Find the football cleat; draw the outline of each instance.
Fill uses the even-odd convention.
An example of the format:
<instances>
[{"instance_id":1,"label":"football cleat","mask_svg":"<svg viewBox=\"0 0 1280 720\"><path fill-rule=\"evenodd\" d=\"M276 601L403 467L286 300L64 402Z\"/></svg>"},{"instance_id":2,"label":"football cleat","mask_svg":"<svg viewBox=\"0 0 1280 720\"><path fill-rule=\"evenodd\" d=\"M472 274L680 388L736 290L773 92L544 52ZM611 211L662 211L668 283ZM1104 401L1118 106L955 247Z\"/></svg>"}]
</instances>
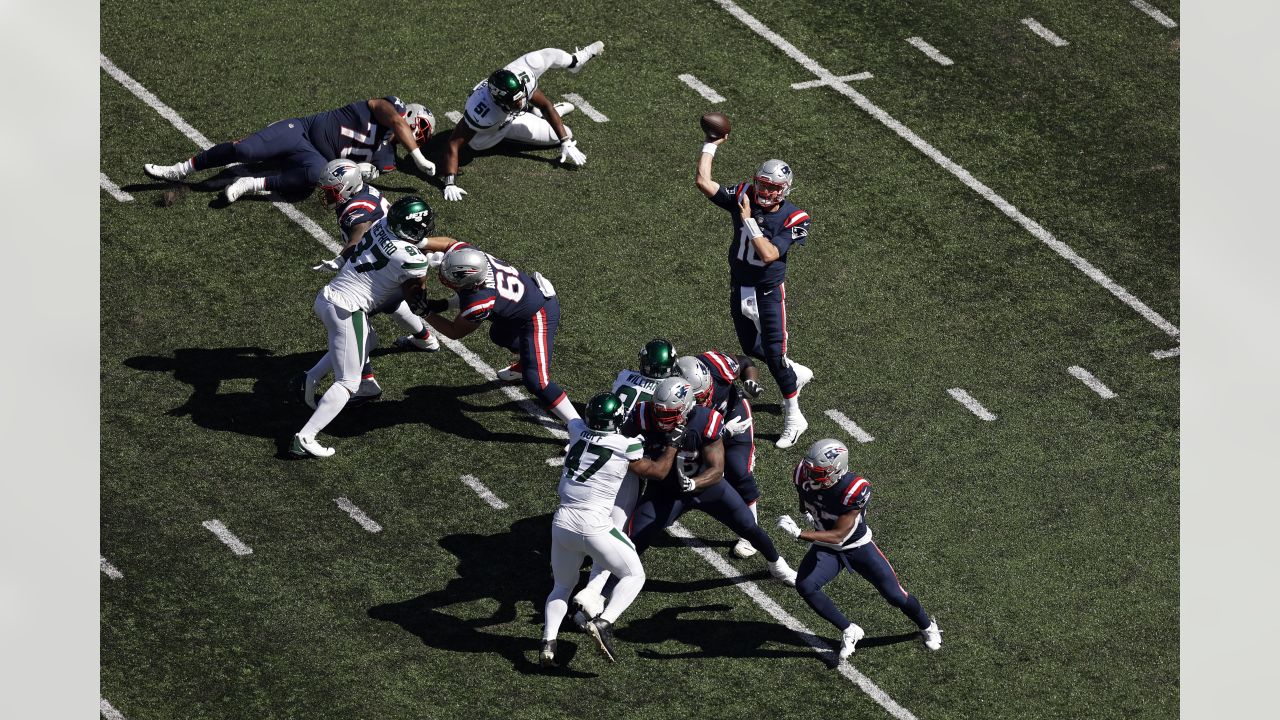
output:
<instances>
[{"instance_id":1,"label":"football cleat","mask_svg":"<svg viewBox=\"0 0 1280 720\"><path fill-rule=\"evenodd\" d=\"M555 668L555 663L554 657L557 647L557 640L543 640L541 646L539 661L541 667L546 668Z\"/></svg>"},{"instance_id":2,"label":"football cleat","mask_svg":"<svg viewBox=\"0 0 1280 720\"><path fill-rule=\"evenodd\" d=\"M777 561L768 563L768 569L771 576L779 580L789 587L796 587L797 572L791 568L783 557L779 556Z\"/></svg>"},{"instance_id":3,"label":"football cleat","mask_svg":"<svg viewBox=\"0 0 1280 720\"><path fill-rule=\"evenodd\" d=\"M258 187L263 180L262 178L248 177L240 177L225 188L224 191L225 197L228 203L233 203L243 196L248 195L269 195L268 191Z\"/></svg>"},{"instance_id":4,"label":"football cleat","mask_svg":"<svg viewBox=\"0 0 1280 720\"><path fill-rule=\"evenodd\" d=\"M506 368L496 371L497 379L507 382L518 382L522 381L523 375L523 370L521 362L518 359Z\"/></svg>"},{"instance_id":5,"label":"football cleat","mask_svg":"<svg viewBox=\"0 0 1280 720\"><path fill-rule=\"evenodd\" d=\"M935 651L939 650L942 645L941 631L936 621L936 618L930 618L931 621L929 626L920 631L923 643L928 650Z\"/></svg>"},{"instance_id":6,"label":"football cleat","mask_svg":"<svg viewBox=\"0 0 1280 720\"><path fill-rule=\"evenodd\" d=\"M839 656L841 660L845 660L855 653L857 642L861 640L865 635L865 631L855 623L851 623L843 632L841 646L839 652Z\"/></svg>"},{"instance_id":7,"label":"football cleat","mask_svg":"<svg viewBox=\"0 0 1280 720\"><path fill-rule=\"evenodd\" d=\"M598 593L585 588L573 596L573 600L581 609L588 619L597 617L603 612L605 605L605 599Z\"/></svg>"},{"instance_id":8,"label":"football cleat","mask_svg":"<svg viewBox=\"0 0 1280 720\"><path fill-rule=\"evenodd\" d=\"M291 455L302 457L315 457L320 458L332 456L336 451L332 448L326 447L319 444L314 437L304 437L300 434L295 434L290 450Z\"/></svg>"},{"instance_id":9,"label":"football cleat","mask_svg":"<svg viewBox=\"0 0 1280 720\"><path fill-rule=\"evenodd\" d=\"M808 428L808 422L799 410L788 412L784 407L784 424L782 432L776 443L776 448L785 449L794 446L800 437Z\"/></svg>"},{"instance_id":10,"label":"football cleat","mask_svg":"<svg viewBox=\"0 0 1280 720\"><path fill-rule=\"evenodd\" d=\"M439 340L432 334L428 334L426 338L419 338L413 335L409 335L401 337L394 341L394 346L398 349L408 351L417 351L434 352L439 350L440 346Z\"/></svg>"},{"instance_id":11,"label":"football cleat","mask_svg":"<svg viewBox=\"0 0 1280 720\"><path fill-rule=\"evenodd\" d=\"M562 117L574 111L576 107L573 103L565 101L561 101L554 104L555 109L560 116Z\"/></svg>"},{"instance_id":12,"label":"football cleat","mask_svg":"<svg viewBox=\"0 0 1280 720\"><path fill-rule=\"evenodd\" d=\"M351 402L369 402L379 400L383 393L381 386L374 377L368 377L363 379L356 393L352 395Z\"/></svg>"},{"instance_id":13,"label":"football cleat","mask_svg":"<svg viewBox=\"0 0 1280 720\"><path fill-rule=\"evenodd\" d=\"M617 654L612 635L612 624L601 618L597 617L589 621L587 625L587 632L593 637L600 652L609 662L617 662Z\"/></svg>"},{"instance_id":14,"label":"football cleat","mask_svg":"<svg viewBox=\"0 0 1280 720\"><path fill-rule=\"evenodd\" d=\"M733 547L731 551L734 556L744 559L756 555L758 551L746 538L740 538Z\"/></svg>"},{"instance_id":15,"label":"football cleat","mask_svg":"<svg viewBox=\"0 0 1280 720\"><path fill-rule=\"evenodd\" d=\"M813 379L814 375L813 371L808 367L800 364L793 361L789 361L791 367L795 373L797 378L797 392L799 391Z\"/></svg>"},{"instance_id":16,"label":"football cleat","mask_svg":"<svg viewBox=\"0 0 1280 720\"><path fill-rule=\"evenodd\" d=\"M189 173L183 169L185 163L176 163L178 164L164 166L153 164L144 164L144 172L149 176L155 179L176 182L183 180Z\"/></svg>"},{"instance_id":17,"label":"football cleat","mask_svg":"<svg viewBox=\"0 0 1280 720\"><path fill-rule=\"evenodd\" d=\"M603 54L604 46L603 41L597 41L584 48L577 48L573 54L574 58L576 62L569 69L571 73L576 73L580 72L584 64L593 57Z\"/></svg>"}]
</instances>

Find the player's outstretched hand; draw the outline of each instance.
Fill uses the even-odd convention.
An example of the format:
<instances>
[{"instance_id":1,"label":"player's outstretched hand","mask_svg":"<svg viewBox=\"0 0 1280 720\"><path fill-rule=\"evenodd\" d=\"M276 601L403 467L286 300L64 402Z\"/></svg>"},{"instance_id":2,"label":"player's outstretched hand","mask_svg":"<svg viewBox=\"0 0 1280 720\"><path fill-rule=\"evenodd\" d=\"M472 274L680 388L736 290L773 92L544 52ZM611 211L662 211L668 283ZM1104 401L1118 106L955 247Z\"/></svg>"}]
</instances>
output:
<instances>
[{"instance_id":1,"label":"player's outstretched hand","mask_svg":"<svg viewBox=\"0 0 1280 720\"><path fill-rule=\"evenodd\" d=\"M559 160L562 165L567 159L574 165L580 167L585 165L586 159L585 154L578 150L574 139L570 138L563 141L561 145L562 150L562 154Z\"/></svg>"},{"instance_id":2,"label":"player's outstretched hand","mask_svg":"<svg viewBox=\"0 0 1280 720\"><path fill-rule=\"evenodd\" d=\"M312 271L323 272L338 272L346 260L339 255L330 260L321 261L319 264L312 266Z\"/></svg>"},{"instance_id":3,"label":"player's outstretched hand","mask_svg":"<svg viewBox=\"0 0 1280 720\"><path fill-rule=\"evenodd\" d=\"M779 518L777 523L779 528L784 532L793 538L798 539L801 531L796 522L788 515L784 515Z\"/></svg>"},{"instance_id":4,"label":"player's outstretched hand","mask_svg":"<svg viewBox=\"0 0 1280 720\"><path fill-rule=\"evenodd\" d=\"M445 201L460 201L464 196L468 194L467 191L453 184L445 185L443 192Z\"/></svg>"},{"instance_id":5,"label":"player's outstretched hand","mask_svg":"<svg viewBox=\"0 0 1280 720\"><path fill-rule=\"evenodd\" d=\"M428 176L434 176L436 172L436 167L434 163L427 159L420 148L415 148L411 153L412 158L419 169Z\"/></svg>"}]
</instances>

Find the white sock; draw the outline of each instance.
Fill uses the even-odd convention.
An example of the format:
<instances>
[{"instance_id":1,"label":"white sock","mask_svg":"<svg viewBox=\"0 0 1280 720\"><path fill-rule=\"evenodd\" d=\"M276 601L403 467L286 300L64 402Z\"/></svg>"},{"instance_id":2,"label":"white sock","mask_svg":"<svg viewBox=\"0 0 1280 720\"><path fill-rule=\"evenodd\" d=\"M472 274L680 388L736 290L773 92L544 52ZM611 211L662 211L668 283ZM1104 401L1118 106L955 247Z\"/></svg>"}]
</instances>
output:
<instances>
[{"instance_id":1,"label":"white sock","mask_svg":"<svg viewBox=\"0 0 1280 720\"><path fill-rule=\"evenodd\" d=\"M588 582L584 587L583 591L589 591L597 595L602 595L604 589L611 574L598 564L593 563L593 568Z\"/></svg>"},{"instance_id":2,"label":"white sock","mask_svg":"<svg viewBox=\"0 0 1280 720\"><path fill-rule=\"evenodd\" d=\"M331 353L326 352L320 359L315 366L307 372L308 380L313 383L318 383L331 371L331 363L332 357Z\"/></svg>"},{"instance_id":3,"label":"white sock","mask_svg":"<svg viewBox=\"0 0 1280 720\"><path fill-rule=\"evenodd\" d=\"M572 420L579 420L581 419L566 394L549 410L564 423L567 425Z\"/></svg>"},{"instance_id":4,"label":"white sock","mask_svg":"<svg viewBox=\"0 0 1280 720\"><path fill-rule=\"evenodd\" d=\"M568 599L572 588L556 585L548 596L545 605L544 613L545 621L544 630L542 638L545 641L556 640L559 629L568 611Z\"/></svg>"},{"instance_id":5,"label":"white sock","mask_svg":"<svg viewBox=\"0 0 1280 720\"><path fill-rule=\"evenodd\" d=\"M757 501L753 501L747 505L754 519L758 522L758 518Z\"/></svg>"},{"instance_id":6,"label":"white sock","mask_svg":"<svg viewBox=\"0 0 1280 720\"><path fill-rule=\"evenodd\" d=\"M798 394L790 398L783 398L782 404L784 412L788 412L789 413L794 412L798 413L800 409L798 402Z\"/></svg>"},{"instance_id":7,"label":"white sock","mask_svg":"<svg viewBox=\"0 0 1280 720\"><path fill-rule=\"evenodd\" d=\"M193 162L194 158L191 158L187 160L176 164L175 166L184 177L189 174L195 171Z\"/></svg>"},{"instance_id":8,"label":"white sock","mask_svg":"<svg viewBox=\"0 0 1280 720\"><path fill-rule=\"evenodd\" d=\"M393 320L404 330L410 334L416 336L423 332L426 327L424 320L410 310L406 302L401 302L392 313ZM425 339L426 335L421 338Z\"/></svg>"},{"instance_id":9,"label":"white sock","mask_svg":"<svg viewBox=\"0 0 1280 720\"><path fill-rule=\"evenodd\" d=\"M643 587L646 578L644 574L635 574L620 578L605 608L600 617L611 624L617 621L618 617L631 605Z\"/></svg>"},{"instance_id":10,"label":"white sock","mask_svg":"<svg viewBox=\"0 0 1280 720\"><path fill-rule=\"evenodd\" d=\"M313 438L335 418L351 398L351 392L338 383L334 383L323 395L316 409L307 423L299 433L302 437Z\"/></svg>"}]
</instances>

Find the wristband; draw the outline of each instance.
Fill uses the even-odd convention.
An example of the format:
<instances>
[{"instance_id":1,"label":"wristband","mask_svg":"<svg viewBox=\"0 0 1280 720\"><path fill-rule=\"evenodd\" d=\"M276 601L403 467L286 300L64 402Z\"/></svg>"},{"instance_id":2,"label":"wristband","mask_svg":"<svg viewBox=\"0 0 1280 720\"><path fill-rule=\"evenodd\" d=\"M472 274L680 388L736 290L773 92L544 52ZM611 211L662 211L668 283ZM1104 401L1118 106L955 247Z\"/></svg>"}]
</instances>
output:
<instances>
[{"instance_id":1,"label":"wristband","mask_svg":"<svg viewBox=\"0 0 1280 720\"><path fill-rule=\"evenodd\" d=\"M716 154L718 147L717 143L709 142L704 143L701 153L705 154L709 154L713 156Z\"/></svg>"},{"instance_id":2,"label":"wristband","mask_svg":"<svg viewBox=\"0 0 1280 720\"><path fill-rule=\"evenodd\" d=\"M415 160L422 164L427 164L428 162L422 152L421 147L417 147L412 150L411 154Z\"/></svg>"},{"instance_id":3,"label":"wristband","mask_svg":"<svg viewBox=\"0 0 1280 720\"><path fill-rule=\"evenodd\" d=\"M442 179L445 185L447 186L455 184L455 174L451 174L443 177Z\"/></svg>"},{"instance_id":4,"label":"wristband","mask_svg":"<svg viewBox=\"0 0 1280 720\"><path fill-rule=\"evenodd\" d=\"M754 218L745 218L743 221L744 226L750 234L750 237L763 237L763 234Z\"/></svg>"}]
</instances>

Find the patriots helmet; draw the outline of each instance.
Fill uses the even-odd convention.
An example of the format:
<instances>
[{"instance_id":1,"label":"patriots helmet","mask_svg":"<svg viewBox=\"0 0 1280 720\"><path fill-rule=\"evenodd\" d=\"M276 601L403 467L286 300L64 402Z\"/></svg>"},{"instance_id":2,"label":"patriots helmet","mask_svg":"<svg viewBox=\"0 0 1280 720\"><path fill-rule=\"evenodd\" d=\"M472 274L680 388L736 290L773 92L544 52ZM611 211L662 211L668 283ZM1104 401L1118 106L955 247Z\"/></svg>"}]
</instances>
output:
<instances>
[{"instance_id":1,"label":"patriots helmet","mask_svg":"<svg viewBox=\"0 0 1280 720\"><path fill-rule=\"evenodd\" d=\"M322 172L321 180L317 183L322 192L322 200L327 208L335 208L350 200L361 191L364 186L364 181L357 163L347 158L339 158L328 163Z\"/></svg>"},{"instance_id":2,"label":"patriots helmet","mask_svg":"<svg viewBox=\"0 0 1280 720\"><path fill-rule=\"evenodd\" d=\"M713 386L711 375L706 367L696 356L681 356L676 362L678 372L685 380L689 382L694 392L696 403L708 406L712 396Z\"/></svg>"},{"instance_id":3,"label":"patriots helmet","mask_svg":"<svg viewBox=\"0 0 1280 720\"><path fill-rule=\"evenodd\" d=\"M695 399L693 389L689 382L676 374L660 381L653 394L652 405L658 428L664 431L669 431L682 424L695 404Z\"/></svg>"},{"instance_id":4,"label":"patriots helmet","mask_svg":"<svg viewBox=\"0 0 1280 720\"><path fill-rule=\"evenodd\" d=\"M489 260L485 253L473 247L464 246L446 252L438 269L439 280L447 287L457 290L473 288L483 283L491 271Z\"/></svg>"},{"instance_id":5,"label":"patriots helmet","mask_svg":"<svg viewBox=\"0 0 1280 720\"><path fill-rule=\"evenodd\" d=\"M645 344L639 354L639 372L647 378L660 379L670 377L675 366L677 354L673 344L665 338L656 338Z\"/></svg>"},{"instance_id":6,"label":"patriots helmet","mask_svg":"<svg viewBox=\"0 0 1280 720\"><path fill-rule=\"evenodd\" d=\"M504 110L508 112L523 110L529 99L529 94L523 83L516 76L513 72L504 68L493 72L487 79L488 89L495 102Z\"/></svg>"},{"instance_id":7,"label":"patriots helmet","mask_svg":"<svg viewBox=\"0 0 1280 720\"><path fill-rule=\"evenodd\" d=\"M406 242L417 244L434 232L436 215L423 198L411 195L400 199L391 205L387 220L388 226L395 235Z\"/></svg>"},{"instance_id":8,"label":"patriots helmet","mask_svg":"<svg viewBox=\"0 0 1280 720\"><path fill-rule=\"evenodd\" d=\"M625 417L625 404L616 394L605 392L593 396L588 402L585 409L585 422L588 428L599 431L614 432L622 423Z\"/></svg>"},{"instance_id":9,"label":"patriots helmet","mask_svg":"<svg viewBox=\"0 0 1280 720\"><path fill-rule=\"evenodd\" d=\"M849 452L845 444L837 440L828 438L820 440L812 444L801 463L804 472L809 482L817 488L826 488L832 486L848 472L849 460Z\"/></svg>"},{"instance_id":10,"label":"patriots helmet","mask_svg":"<svg viewBox=\"0 0 1280 720\"><path fill-rule=\"evenodd\" d=\"M433 113L421 103L411 103L406 106L407 112L405 118L419 147L424 147L433 135L436 122Z\"/></svg>"},{"instance_id":11,"label":"patriots helmet","mask_svg":"<svg viewBox=\"0 0 1280 720\"><path fill-rule=\"evenodd\" d=\"M786 162L776 159L770 159L761 164L754 177L753 184L755 199L756 203L762 207L769 208L778 205L788 196L792 188L793 178L793 173L790 167Z\"/></svg>"}]
</instances>

